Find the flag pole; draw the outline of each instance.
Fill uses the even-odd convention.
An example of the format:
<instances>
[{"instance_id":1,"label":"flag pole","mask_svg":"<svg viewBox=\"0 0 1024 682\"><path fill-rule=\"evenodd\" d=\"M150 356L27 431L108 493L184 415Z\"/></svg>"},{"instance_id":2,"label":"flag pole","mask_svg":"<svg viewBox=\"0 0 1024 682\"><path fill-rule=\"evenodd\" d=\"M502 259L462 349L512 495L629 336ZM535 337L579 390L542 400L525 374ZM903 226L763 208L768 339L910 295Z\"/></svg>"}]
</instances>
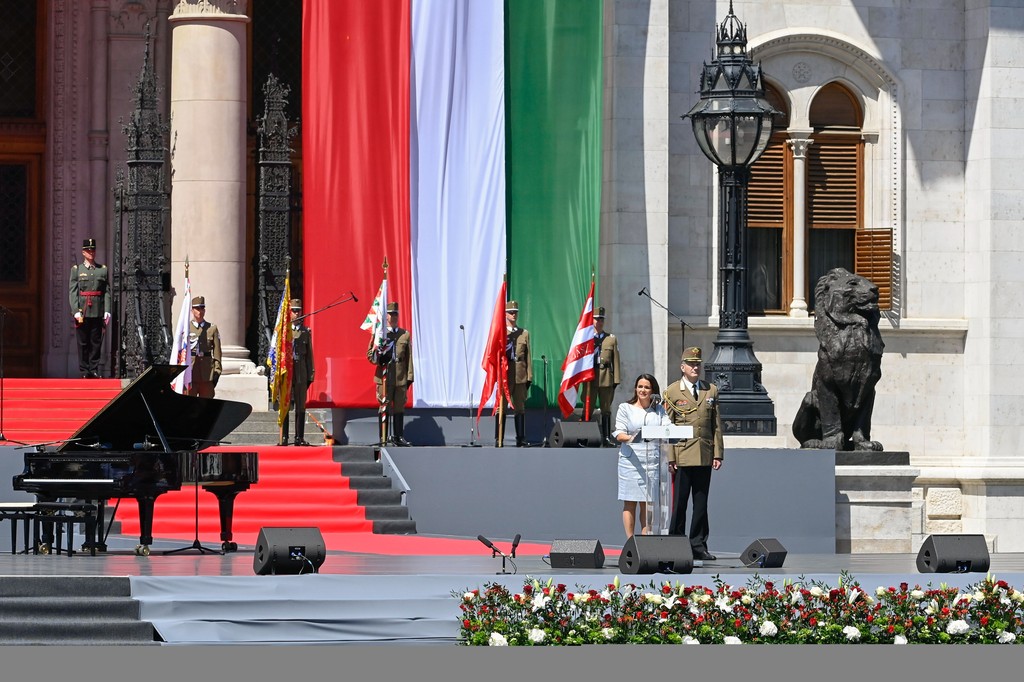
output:
<instances>
[{"instance_id":1,"label":"flag pole","mask_svg":"<svg viewBox=\"0 0 1024 682\"><path fill-rule=\"evenodd\" d=\"M584 386L585 392L583 422L589 422L592 417L592 395L597 377L595 371L595 378ZM593 265L592 270L591 286L593 287L595 278L594 276Z\"/></svg>"},{"instance_id":2,"label":"flag pole","mask_svg":"<svg viewBox=\"0 0 1024 682\"><path fill-rule=\"evenodd\" d=\"M507 348L503 352L505 353L506 365L504 375L498 377L497 393L496 397L497 401L497 420L496 447L503 447L505 424L505 402L506 398L504 389L507 383L509 368L507 362ZM508 304L507 281L507 273L504 273L502 283L505 290L505 300L504 304L506 311L506 318L504 322L507 326L507 310Z\"/></svg>"},{"instance_id":3,"label":"flag pole","mask_svg":"<svg viewBox=\"0 0 1024 682\"><path fill-rule=\"evenodd\" d=\"M391 372L389 372L390 362L382 366L382 389L380 399L380 442L381 446L387 445L389 437L389 420L390 414L389 403L394 397L394 391L389 389L388 383L391 378ZM384 310L384 318L381 322L385 337L387 332L387 312L388 302L385 295L385 299L382 303ZM387 281L389 266L386 254L383 263L383 279Z\"/></svg>"}]
</instances>

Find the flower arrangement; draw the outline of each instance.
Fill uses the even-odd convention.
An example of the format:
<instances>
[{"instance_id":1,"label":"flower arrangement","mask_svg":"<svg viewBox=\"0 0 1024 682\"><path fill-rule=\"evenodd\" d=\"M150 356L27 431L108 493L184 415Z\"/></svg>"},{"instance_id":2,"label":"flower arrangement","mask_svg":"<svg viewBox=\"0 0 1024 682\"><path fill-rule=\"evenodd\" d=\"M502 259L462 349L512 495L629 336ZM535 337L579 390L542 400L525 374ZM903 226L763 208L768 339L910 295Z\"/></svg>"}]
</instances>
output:
<instances>
[{"instance_id":1,"label":"flower arrangement","mask_svg":"<svg viewBox=\"0 0 1024 682\"><path fill-rule=\"evenodd\" d=\"M944 644L1005 644L1017 642L1024 627L1024 593L991 576L963 590L942 584L936 588L902 583L897 587L880 587L870 593L845 571L834 588L819 581L787 580L778 585L755 574L744 587L729 586L716 577L713 587L689 586L678 583L620 584L619 578L599 589L544 582L526 577L522 591L514 593L499 583L489 583L481 589L451 593L461 604L459 643L466 645L515 646L602 644L803 644L807 643Z\"/></svg>"}]
</instances>

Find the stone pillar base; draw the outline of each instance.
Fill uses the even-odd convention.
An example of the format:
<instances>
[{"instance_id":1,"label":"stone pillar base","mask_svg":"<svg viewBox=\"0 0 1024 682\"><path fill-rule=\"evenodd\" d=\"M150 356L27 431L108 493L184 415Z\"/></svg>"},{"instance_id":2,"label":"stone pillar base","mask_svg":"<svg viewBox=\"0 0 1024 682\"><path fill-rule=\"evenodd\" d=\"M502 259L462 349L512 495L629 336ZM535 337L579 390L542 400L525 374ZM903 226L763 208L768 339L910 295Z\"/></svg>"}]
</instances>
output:
<instances>
[{"instance_id":1,"label":"stone pillar base","mask_svg":"<svg viewBox=\"0 0 1024 682\"><path fill-rule=\"evenodd\" d=\"M254 374L222 374L215 391L215 399L229 400L247 403L251 405L254 412L268 412L269 399L267 377L260 375Z\"/></svg>"},{"instance_id":2,"label":"stone pillar base","mask_svg":"<svg viewBox=\"0 0 1024 682\"><path fill-rule=\"evenodd\" d=\"M913 549L913 511L912 486L921 469L904 465L840 465L835 466L836 523L836 553L911 553ZM871 453L882 457L884 453Z\"/></svg>"}]
</instances>

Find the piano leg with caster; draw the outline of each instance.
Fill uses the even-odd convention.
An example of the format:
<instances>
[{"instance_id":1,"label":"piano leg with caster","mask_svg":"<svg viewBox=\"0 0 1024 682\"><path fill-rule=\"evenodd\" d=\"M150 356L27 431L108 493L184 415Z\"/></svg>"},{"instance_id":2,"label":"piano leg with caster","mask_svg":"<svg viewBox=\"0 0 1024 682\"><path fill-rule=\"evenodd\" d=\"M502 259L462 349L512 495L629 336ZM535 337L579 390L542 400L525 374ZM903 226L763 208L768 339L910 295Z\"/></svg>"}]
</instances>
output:
<instances>
[{"instance_id":1,"label":"piano leg with caster","mask_svg":"<svg viewBox=\"0 0 1024 682\"><path fill-rule=\"evenodd\" d=\"M224 553L236 552L238 548L237 543L233 542L233 534L232 530L234 501L238 494L249 488L249 483L243 484L219 485L203 485L204 489L215 495L218 501L221 531L220 535L222 542L221 548Z\"/></svg>"}]
</instances>

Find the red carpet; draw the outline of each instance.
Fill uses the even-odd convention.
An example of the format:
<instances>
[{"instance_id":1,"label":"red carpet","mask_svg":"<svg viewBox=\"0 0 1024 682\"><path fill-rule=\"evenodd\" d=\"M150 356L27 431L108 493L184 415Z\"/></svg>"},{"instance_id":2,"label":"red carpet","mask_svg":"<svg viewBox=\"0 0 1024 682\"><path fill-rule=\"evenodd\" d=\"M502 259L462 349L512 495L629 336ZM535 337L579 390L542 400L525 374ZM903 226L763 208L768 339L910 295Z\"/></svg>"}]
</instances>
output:
<instances>
[{"instance_id":1,"label":"red carpet","mask_svg":"<svg viewBox=\"0 0 1024 682\"><path fill-rule=\"evenodd\" d=\"M3 434L11 441L34 444L55 441L68 438L121 391L121 381L116 379L41 379L9 378L4 380L3 405Z\"/></svg>"},{"instance_id":2,"label":"red carpet","mask_svg":"<svg viewBox=\"0 0 1024 682\"><path fill-rule=\"evenodd\" d=\"M235 542L253 545L262 526L318 526L322 533L372 533L372 522L366 519L363 508L356 504L357 492L349 488L347 478L341 475L341 464L332 460L332 449L327 446L311 447L239 446L216 447L210 451L254 451L258 453L259 482L236 497L233 528ZM163 494L157 498L154 517L154 538L193 538L196 525L196 487L189 485L180 490ZM199 538L209 546L219 545L220 524L216 497L212 493L199 489ZM134 500L123 500L117 514L124 535L139 535L137 506Z\"/></svg>"}]
</instances>

